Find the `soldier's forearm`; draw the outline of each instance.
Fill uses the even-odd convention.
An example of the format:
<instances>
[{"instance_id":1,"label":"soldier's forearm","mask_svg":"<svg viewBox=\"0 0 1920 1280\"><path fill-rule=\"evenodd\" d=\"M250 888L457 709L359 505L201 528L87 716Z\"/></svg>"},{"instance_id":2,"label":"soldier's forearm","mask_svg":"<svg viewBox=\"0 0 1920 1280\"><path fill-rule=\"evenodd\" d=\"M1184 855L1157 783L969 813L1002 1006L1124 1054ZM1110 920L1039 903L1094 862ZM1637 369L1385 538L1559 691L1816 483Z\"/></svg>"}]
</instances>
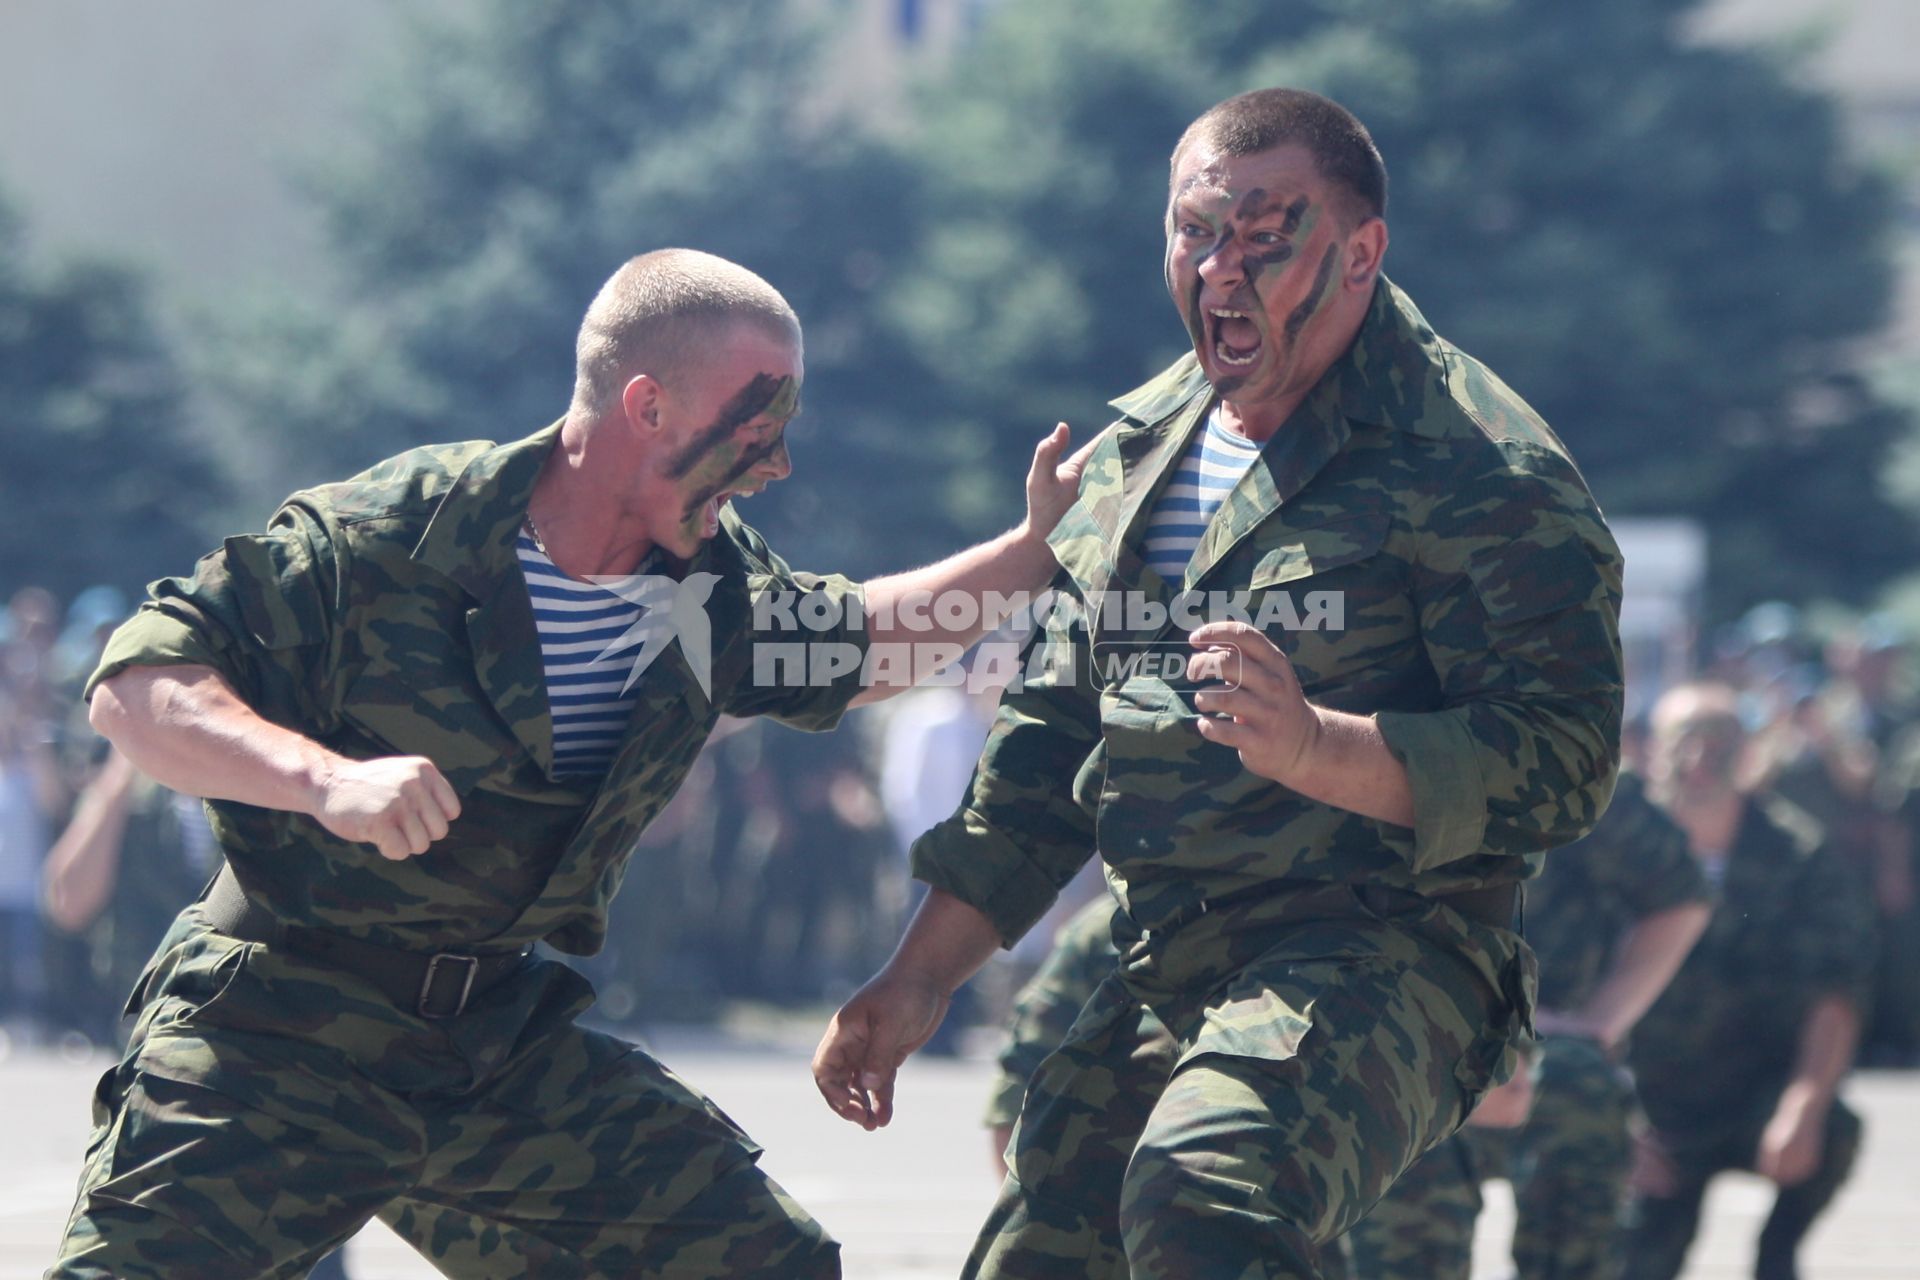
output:
<instances>
[{"instance_id":1,"label":"soldier's forearm","mask_svg":"<svg viewBox=\"0 0 1920 1280\"><path fill-rule=\"evenodd\" d=\"M1650 914L1631 925L1619 944L1612 966L1577 1015L1592 1027L1610 1049L1621 1042L1664 990L1707 925L1711 908L1704 902L1685 904Z\"/></svg>"},{"instance_id":2,"label":"soldier's forearm","mask_svg":"<svg viewBox=\"0 0 1920 1280\"><path fill-rule=\"evenodd\" d=\"M877 668L875 683L854 701L860 705L883 699L929 677L1006 619L1006 602L1029 598L1044 590L1059 568L1045 539L1024 525L929 566L869 581L864 587L868 636L872 645L912 645L912 674Z\"/></svg>"},{"instance_id":3,"label":"soldier's forearm","mask_svg":"<svg viewBox=\"0 0 1920 1280\"><path fill-rule=\"evenodd\" d=\"M997 928L985 914L949 893L933 887L915 913L885 971L950 995L979 970L1001 945Z\"/></svg>"},{"instance_id":4,"label":"soldier's forearm","mask_svg":"<svg viewBox=\"0 0 1920 1280\"><path fill-rule=\"evenodd\" d=\"M133 667L106 680L94 690L89 713L90 723L142 772L169 788L201 798L236 801L265 808L311 814L317 809L324 781L343 760L302 735L266 720L240 699L219 673L205 666Z\"/></svg>"},{"instance_id":5,"label":"soldier's forearm","mask_svg":"<svg viewBox=\"0 0 1920 1280\"><path fill-rule=\"evenodd\" d=\"M1852 1063L1860 1032L1861 1018L1855 1003L1845 995L1829 994L1818 999L1809 1010L1802 1025L1794 1073L1786 1093L1823 1104L1830 1102L1836 1094L1840 1082Z\"/></svg>"},{"instance_id":6,"label":"soldier's forearm","mask_svg":"<svg viewBox=\"0 0 1920 1280\"><path fill-rule=\"evenodd\" d=\"M1302 752L1296 769L1280 780L1291 789L1316 801L1403 827L1415 825L1414 797L1407 768L1391 751L1373 718L1315 708L1319 726L1310 747Z\"/></svg>"}]
</instances>

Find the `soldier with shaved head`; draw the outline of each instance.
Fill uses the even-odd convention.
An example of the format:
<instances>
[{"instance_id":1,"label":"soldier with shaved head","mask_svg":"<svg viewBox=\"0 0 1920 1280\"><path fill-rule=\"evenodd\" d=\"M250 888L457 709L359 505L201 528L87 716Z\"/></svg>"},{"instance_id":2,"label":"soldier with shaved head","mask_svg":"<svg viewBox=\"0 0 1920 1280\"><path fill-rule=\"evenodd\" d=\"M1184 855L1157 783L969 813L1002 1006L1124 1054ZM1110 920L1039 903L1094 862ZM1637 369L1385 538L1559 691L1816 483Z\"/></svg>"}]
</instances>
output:
<instances>
[{"instance_id":1,"label":"soldier with shaved head","mask_svg":"<svg viewBox=\"0 0 1920 1280\"><path fill-rule=\"evenodd\" d=\"M1116 897L1116 964L1026 1090L1000 1199L976 1242L966 1275L1030 1279L1318 1276L1321 1252L1510 1071L1534 1001L1534 962L1514 925L1519 890L1546 852L1587 832L1607 804L1617 763L1622 689L1617 633L1621 559L1576 468L1548 427L1486 367L1440 337L1381 269L1388 244L1385 165L1362 124L1340 106L1312 93L1273 88L1228 99L1193 122L1172 154L1164 275L1193 352L1120 400L1053 539L1065 599L1038 642L1046 675L1007 695L963 806L915 845L915 873L932 887L891 962L839 1012L815 1056L815 1078L832 1109L869 1128L889 1120L896 1067L937 1025L947 995L999 946L1020 938L1095 849ZM1189 653L1183 671L1138 653Z\"/></svg>"},{"instance_id":2,"label":"soldier with shaved head","mask_svg":"<svg viewBox=\"0 0 1920 1280\"><path fill-rule=\"evenodd\" d=\"M53 1278L296 1277L377 1215L451 1276L838 1277L838 1245L756 1166L759 1149L702 1095L635 1047L576 1025L594 997L582 976L531 948L593 954L638 835L674 794L720 715L771 715L803 729L831 729L851 703L902 687L915 662L876 684L859 659L876 643L963 646L978 635L980 612L908 617L897 605L917 593L1010 594L1041 587L1055 566L1044 537L1073 497L1078 464L1062 462L1064 426L1036 448L1021 527L931 567L865 583L792 571L732 506L792 471L784 431L799 410L804 358L798 319L777 290L745 268L701 252L672 248L634 258L603 287L580 328L575 391L564 418L526 439L427 446L289 498L263 533L230 537L187 578L166 580L112 640L89 686L92 722L142 771L206 802L226 866L205 897L182 911L128 1000L137 1021L124 1057L96 1090L94 1138ZM818 678L782 678L755 657L780 615L758 607L773 596L822 625L809 639L855 655Z\"/></svg>"}]
</instances>

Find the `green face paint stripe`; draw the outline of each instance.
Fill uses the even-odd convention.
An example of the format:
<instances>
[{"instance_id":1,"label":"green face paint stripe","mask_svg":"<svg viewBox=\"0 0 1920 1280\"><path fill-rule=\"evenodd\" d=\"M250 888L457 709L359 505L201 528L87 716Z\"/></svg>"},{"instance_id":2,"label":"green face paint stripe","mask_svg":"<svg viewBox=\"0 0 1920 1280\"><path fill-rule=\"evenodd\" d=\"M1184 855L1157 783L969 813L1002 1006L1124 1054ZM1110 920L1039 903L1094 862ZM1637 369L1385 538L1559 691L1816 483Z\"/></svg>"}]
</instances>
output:
<instances>
[{"instance_id":1,"label":"green face paint stripe","mask_svg":"<svg viewBox=\"0 0 1920 1280\"><path fill-rule=\"evenodd\" d=\"M668 464L667 475L673 479L683 478L709 453L754 418L769 413L779 416L782 410L789 416L798 403L798 387L793 378L758 373L722 406L714 422L699 431Z\"/></svg>"},{"instance_id":2,"label":"green face paint stripe","mask_svg":"<svg viewBox=\"0 0 1920 1280\"><path fill-rule=\"evenodd\" d=\"M1296 341L1308 320L1321 308L1329 291L1334 267L1338 254L1338 244L1330 244L1324 254L1309 296L1290 314L1286 323L1285 330L1289 343Z\"/></svg>"}]
</instances>

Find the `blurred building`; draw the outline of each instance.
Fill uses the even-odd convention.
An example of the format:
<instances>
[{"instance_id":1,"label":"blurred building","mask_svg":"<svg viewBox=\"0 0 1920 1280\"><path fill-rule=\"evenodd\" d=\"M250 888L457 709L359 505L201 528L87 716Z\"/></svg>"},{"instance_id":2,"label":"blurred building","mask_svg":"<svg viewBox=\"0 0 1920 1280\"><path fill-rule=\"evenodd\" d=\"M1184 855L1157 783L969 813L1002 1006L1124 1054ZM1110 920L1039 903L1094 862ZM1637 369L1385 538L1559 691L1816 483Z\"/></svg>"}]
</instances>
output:
<instances>
[{"instance_id":1,"label":"blurred building","mask_svg":"<svg viewBox=\"0 0 1920 1280\"><path fill-rule=\"evenodd\" d=\"M1894 324L1883 345L1912 357L1920 354L1920 3L1915 0L1714 0L1703 9L1693 28L1700 37L1716 43L1785 45L1810 51L1802 74L1809 84L1837 95L1846 104L1851 132L1862 153L1889 167L1904 180L1904 270Z\"/></svg>"},{"instance_id":2,"label":"blurred building","mask_svg":"<svg viewBox=\"0 0 1920 1280\"><path fill-rule=\"evenodd\" d=\"M326 5L265 5L248 0L5 0L0 5L0 190L23 207L40 247L55 253L98 252L146 264L158 274L162 295L205 305L248 283L302 284L321 279L322 229L297 180L316 159L351 141L364 84L403 27L423 17L459 16L463 0L338 0ZM1908 217L1915 244L1901 332L1920 347L1920 58L1920 3L1915 0L1710 0L1695 23L1699 37L1717 42L1818 42L1807 75L1847 101L1862 147L1914 174ZM841 31L832 102L894 120L909 81L965 39L998 0L807 0Z\"/></svg>"},{"instance_id":3,"label":"blurred building","mask_svg":"<svg viewBox=\"0 0 1920 1280\"><path fill-rule=\"evenodd\" d=\"M410 16L454 0L336 0L324 5L264 5L248 0L5 0L0 5L0 194L26 217L35 247L51 255L90 254L134 263L158 277L157 301L214 304L239 285L266 280L297 287L324 280L322 227L296 181L304 168L351 136L358 91L381 50Z\"/></svg>"}]
</instances>

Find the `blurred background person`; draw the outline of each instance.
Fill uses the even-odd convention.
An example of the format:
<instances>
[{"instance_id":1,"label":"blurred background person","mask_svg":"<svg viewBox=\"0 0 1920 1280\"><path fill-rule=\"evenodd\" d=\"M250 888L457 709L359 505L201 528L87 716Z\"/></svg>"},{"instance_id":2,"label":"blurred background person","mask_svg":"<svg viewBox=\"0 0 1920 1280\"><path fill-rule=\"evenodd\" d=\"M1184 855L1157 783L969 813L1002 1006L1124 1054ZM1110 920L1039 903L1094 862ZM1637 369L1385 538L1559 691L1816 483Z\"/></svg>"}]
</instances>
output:
<instances>
[{"instance_id":1,"label":"blurred background person","mask_svg":"<svg viewBox=\"0 0 1920 1280\"><path fill-rule=\"evenodd\" d=\"M63 812L67 798L44 722L27 712L27 703L10 686L0 683L0 1034L32 1041L44 1031L48 1013L43 938L39 915L38 888L42 864L51 842L51 828Z\"/></svg>"},{"instance_id":2,"label":"blurred background person","mask_svg":"<svg viewBox=\"0 0 1920 1280\"><path fill-rule=\"evenodd\" d=\"M53 844L45 863L42 892L46 919L52 927L83 941L93 998L68 1012L74 1025L96 1043L112 1044L121 1036L118 1001L129 990L181 906L195 898L220 867L218 850L200 800L173 792L140 774L123 755L111 748L74 805L72 817Z\"/></svg>"},{"instance_id":3,"label":"blurred background person","mask_svg":"<svg viewBox=\"0 0 1920 1280\"><path fill-rule=\"evenodd\" d=\"M1613 1280L1617 1261L1615 1239L1630 1166L1634 1090L1621 1062L1630 1032L1667 985L1708 923L1712 893L1679 827L1649 798L1639 777L1623 772L1605 816L1587 837L1547 854L1541 875L1527 885L1523 927L1540 963L1534 1047L1523 1075L1532 1083L1525 1113L1510 1118L1475 1111L1476 1123L1420 1158L1348 1235L1357 1270L1369 1280L1468 1280L1483 1180L1505 1177L1513 1186L1517 1214L1511 1254L1520 1280Z\"/></svg>"},{"instance_id":4,"label":"blurred background person","mask_svg":"<svg viewBox=\"0 0 1920 1280\"><path fill-rule=\"evenodd\" d=\"M1625 1252L1627 1280L1667 1280L1678 1275L1695 1234L1706 1186L1721 1170L1750 1169L1774 1182L1779 1191L1758 1241L1754 1273L1758 1280L1793 1280L1799 1243L1847 1178L1860 1145L1861 1121L1837 1096L1858 1042L1861 1004L1873 963L1872 914L1855 878L1825 846L1816 820L1777 796L1754 791L1738 692L1726 685L1700 684L1676 687L1653 710L1652 790L1686 834L1690 852L1720 898L1705 933L1637 1030L1629 1055L1648 1125L1637 1137Z\"/></svg>"}]
</instances>

